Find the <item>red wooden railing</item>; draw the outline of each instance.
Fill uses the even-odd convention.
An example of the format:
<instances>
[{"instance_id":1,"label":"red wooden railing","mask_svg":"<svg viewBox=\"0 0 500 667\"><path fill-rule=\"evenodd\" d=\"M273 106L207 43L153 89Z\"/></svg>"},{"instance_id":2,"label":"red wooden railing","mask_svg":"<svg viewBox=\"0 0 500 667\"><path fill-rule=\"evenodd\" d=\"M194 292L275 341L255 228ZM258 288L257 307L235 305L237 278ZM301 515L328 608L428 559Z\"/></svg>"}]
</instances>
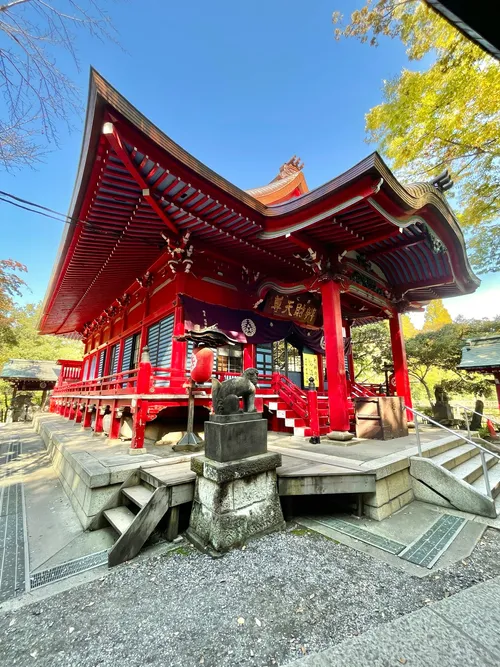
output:
<instances>
[{"instance_id":1,"label":"red wooden railing","mask_svg":"<svg viewBox=\"0 0 500 667\"><path fill-rule=\"evenodd\" d=\"M354 398L363 397L378 396L385 395L384 386L383 384L369 383L360 383L353 382L351 385L351 393Z\"/></svg>"},{"instance_id":2,"label":"red wooden railing","mask_svg":"<svg viewBox=\"0 0 500 667\"><path fill-rule=\"evenodd\" d=\"M287 377L278 373L273 373L272 378L272 382L273 390L279 395L280 399L284 402L302 418L306 420L309 420L308 405L308 401L305 393Z\"/></svg>"}]
</instances>

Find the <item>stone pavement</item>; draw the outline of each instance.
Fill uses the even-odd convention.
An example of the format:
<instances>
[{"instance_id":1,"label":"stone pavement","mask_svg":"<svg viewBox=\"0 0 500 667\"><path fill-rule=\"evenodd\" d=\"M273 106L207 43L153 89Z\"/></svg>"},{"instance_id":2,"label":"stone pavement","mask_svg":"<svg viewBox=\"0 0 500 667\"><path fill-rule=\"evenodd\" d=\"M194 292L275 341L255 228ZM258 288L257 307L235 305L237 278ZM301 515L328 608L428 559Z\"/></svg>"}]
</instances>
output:
<instances>
[{"instance_id":1,"label":"stone pavement","mask_svg":"<svg viewBox=\"0 0 500 667\"><path fill-rule=\"evenodd\" d=\"M500 599L500 577L497 577L386 624L378 626L355 638L344 641L332 648L291 663L299 667L397 667L404 665L415 667L491 667L500 664L500 617L498 610Z\"/></svg>"}]
</instances>

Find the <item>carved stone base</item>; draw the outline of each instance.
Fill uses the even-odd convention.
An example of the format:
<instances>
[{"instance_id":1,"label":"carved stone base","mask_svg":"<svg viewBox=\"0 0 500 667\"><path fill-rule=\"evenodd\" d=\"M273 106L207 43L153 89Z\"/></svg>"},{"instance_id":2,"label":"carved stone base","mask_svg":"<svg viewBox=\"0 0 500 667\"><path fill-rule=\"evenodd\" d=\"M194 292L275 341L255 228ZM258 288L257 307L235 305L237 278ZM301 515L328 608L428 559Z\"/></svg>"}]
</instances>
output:
<instances>
[{"instance_id":1,"label":"carved stone base","mask_svg":"<svg viewBox=\"0 0 500 667\"><path fill-rule=\"evenodd\" d=\"M225 463L217 462L202 456L192 460L191 467L198 474L189 528L186 535L195 546L215 555L243 545L251 538L273 531L283 529L285 525L277 489L276 469L281 463L280 455L272 453L263 454Z\"/></svg>"}]
</instances>

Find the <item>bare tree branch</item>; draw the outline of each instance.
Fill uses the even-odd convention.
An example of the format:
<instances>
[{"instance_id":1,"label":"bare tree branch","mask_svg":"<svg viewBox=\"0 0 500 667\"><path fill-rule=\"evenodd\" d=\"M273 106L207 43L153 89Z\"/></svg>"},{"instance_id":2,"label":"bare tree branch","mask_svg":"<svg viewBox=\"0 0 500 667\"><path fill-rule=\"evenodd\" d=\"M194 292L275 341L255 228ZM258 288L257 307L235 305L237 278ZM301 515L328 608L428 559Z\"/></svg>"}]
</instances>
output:
<instances>
[{"instance_id":1,"label":"bare tree branch","mask_svg":"<svg viewBox=\"0 0 500 667\"><path fill-rule=\"evenodd\" d=\"M7 170L39 162L50 143L57 145L61 124L71 130L72 118L81 111L80 93L69 76L56 65L57 55L65 52L69 55L74 67L79 71L79 63L75 47L78 32L86 32L94 38L116 42L116 34L109 16L99 5L98 0L61 0L60 7L46 0L14 0L0 6L0 30L5 36L4 45L0 46L0 90L5 102L4 117L0 117L0 164Z\"/></svg>"}]
</instances>

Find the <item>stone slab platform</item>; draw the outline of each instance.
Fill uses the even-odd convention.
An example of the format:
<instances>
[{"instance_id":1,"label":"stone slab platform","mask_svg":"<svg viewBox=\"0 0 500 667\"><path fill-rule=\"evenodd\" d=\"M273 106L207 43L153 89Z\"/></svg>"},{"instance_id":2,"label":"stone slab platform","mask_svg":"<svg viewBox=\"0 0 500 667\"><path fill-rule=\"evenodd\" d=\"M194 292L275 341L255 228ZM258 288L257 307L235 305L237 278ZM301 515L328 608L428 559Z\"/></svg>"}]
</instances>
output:
<instances>
[{"instance_id":1,"label":"stone slab platform","mask_svg":"<svg viewBox=\"0 0 500 667\"><path fill-rule=\"evenodd\" d=\"M349 448L324 442L319 445L312 445L305 439L269 432L268 437L268 450L282 456L282 464L277 470L280 495L297 495L355 493L364 495L365 514L380 521L414 500L409 472L410 458L416 453L415 435L411 435L391 441L359 440ZM57 415L43 413L36 416L33 426L43 439L62 485L83 527L87 528L91 520L107 501L119 485L137 468L152 472L151 479L171 478L171 474L162 474L161 469L175 464L175 478L185 478L186 482L193 481L190 462L196 454L176 453L168 446L153 447L146 454L130 456L128 443L111 441ZM432 430L423 434L424 450L448 440Z\"/></svg>"},{"instance_id":2,"label":"stone slab platform","mask_svg":"<svg viewBox=\"0 0 500 667\"><path fill-rule=\"evenodd\" d=\"M43 413L36 416L32 425L44 442L60 481L83 527L87 528L92 519L114 492L125 480L133 470L181 462L189 462L192 455L186 454L175 454L169 446L155 447L155 453L146 453L142 455L129 455L129 443L118 441L111 441L104 436L96 435L80 426L57 415Z\"/></svg>"}]
</instances>

